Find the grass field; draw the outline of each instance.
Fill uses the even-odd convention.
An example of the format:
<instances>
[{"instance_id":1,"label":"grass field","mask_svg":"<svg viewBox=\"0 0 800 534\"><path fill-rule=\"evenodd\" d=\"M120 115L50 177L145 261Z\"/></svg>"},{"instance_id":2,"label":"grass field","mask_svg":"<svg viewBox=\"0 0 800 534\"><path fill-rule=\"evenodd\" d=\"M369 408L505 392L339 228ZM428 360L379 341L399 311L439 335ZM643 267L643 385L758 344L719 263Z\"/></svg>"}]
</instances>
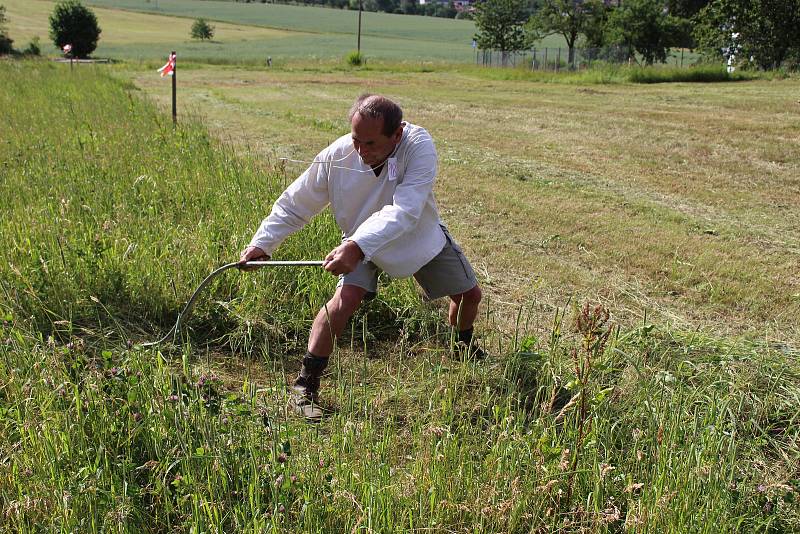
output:
<instances>
[{"instance_id":1,"label":"grass field","mask_svg":"<svg viewBox=\"0 0 800 534\"><path fill-rule=\"evenodd\" d=\"M175 48L183 60L211 61L216 63L263 64L269 55L277 65L294 60L342 60L347 53L356 48L357 12L321 8L263 4L182 0L149 1L127 1L91 2L103 31L95 56L127 60L159 60ZM475 30L472 22L427 17L364 13L362 48L369 60L389 60L417 65L424 61L467 63L476 61L471 42ZM20 48L36 35L40 37L47 53L57 53L48 38L48 19L55 2L40 0L3 0L8 12L10 35ZM193 18L203 16L214 21L217 30L213 42L195 42L188 37ZM560 46L561 40L549 37L545 42L547 46Z\"/></svg>"},{"instance_id":2,"label":"grass field","mask_svg":"<svg viewBox=\"0 0 800 534\"><path fill-rule=\"evenodd\" d=\"M724 83L629 84L625 80L673 77L667 70L608 69L561 75L473 67L398 61L393 55L353 70L315 53L343 55L347 34L313 33L320 20L305 19L307 33L242 24L241 11L228 11L231 23L217 22L218 43L189 43L190 18L168 16L189 4L158 0L159 14L95 8L104 31L98 53L130 60L120 65L70 67L42 62L0 62L0 452L0 532L796 532L800 530L800 155L797 79L755 79ZM427 127L436 141L441 163L436 192L444 220L472 260L486 296L477 328L490 358L466 362L450 352L442 302L422 303L409 280L383 284L380 295L354 318L323 381L323 402L332 412L317 426L286 413L286 383L296 374L310 322L336 281L317 269L228 272L205 291L178 342L147 351L134 344L160 337L201 279L218 265L235 260L278 193L303 167L279 162L282 157L306 159L349 129L343 114L361 91L383 92L403 104L407 120ZM279 249L280 259L318 259L339 241L337 229L327 213ZM5 0L16 46L45 33L52 2ZM152 70L173 47L192 64L179 63L179 127L173 130L168 111L170 83ZM380 46L446 52L461 46L454 41L431 45L435 30L410 40L400 25ZM306 8L239 4L248 13L279 13L288 20ZM287 51L268 72L258 58L275 49ZM221 14L233 4L193 2ZM717 72L694 70L693 79L716 79ZM202 64L227 62L235 50L240 67Z\"/></svg>"},{"instance_id":3,"label":"grass field","mask_svg":"<svg viewBox=\"0 0 800 534\"><path fill-rule=\"evenodd\" d=\"M183 115L178 130L129 81L129 70L110 78L103 69L9 62L0 64L0 161L0 415L0 529L16 532L337 532L341 531L546 532L554 531L791 532L800 528L800 421L800 366L786 353L796 333L769 302L793 304L751 277L736 289L762 315L751 324L753 341L723 334L740 325L736 307L708 299L693 284L687 262L729 264L709 279L717 286L738 281L726 268L777 275L790 267L792 246L774 247L771 193L796 206L794 173L773 168L771 188L751 186L747 203L732 193L734 177L769 147L797 140L781 102L794 90L790 84L753 82L732 85L587 88L501 81L433 73L265 73L219 68L181 72L182 102L203 111L213 132ZM285 414L285 382L295 371L307 324L334 281L316 270L233 273L211 286L180 345L145 351L130 345L168 328L180 303L211 268L234 257L289 176L274 165L276 155L307 156L342 130L345 104L362 87L392 91L407 107L409 119L429 126L437 139L443 165L438 191L445 219L473 257L490 298L481 325L490 360L461 361L448 352L439 307L420 304L409 283L391 283L354 321L325 380L325 401L334 412L319 425L309 425ZM719 113L746 107L765 144L752 144L747 158L727 167L687 146L697 166L721 167L704 188L678 173L658 181L626 135L650 138L649 158L672 161L658 146L677 125L698 144L711 143L725 122L702 117L704 105ZM280 249L282 258L317 256L338 240L330 218L323 217ZM597 157L586 135L590 123L604 131L607 158ZM576 302L591 296L611 309L563 306L570 292ZM146 92L165 92L149 74L132 77ZM457 83L486 92L455 97L442 88ZM695 131L680 119L682 96L688 95ZM783 335L785 344L771 349L756 329ZM678 296L660 296L656 277L683 290ZM679 255L662 254L660 245L682 238ZM746 256L750 240L770 250ZM601 121L614 108L616 130ZM702 322L713 313L728 327ZM668 273L649 271L662 260ZM788 147L785 167L797 164ZM214 140L228 135L233 149Z\"/></svg>"}]
</instances>

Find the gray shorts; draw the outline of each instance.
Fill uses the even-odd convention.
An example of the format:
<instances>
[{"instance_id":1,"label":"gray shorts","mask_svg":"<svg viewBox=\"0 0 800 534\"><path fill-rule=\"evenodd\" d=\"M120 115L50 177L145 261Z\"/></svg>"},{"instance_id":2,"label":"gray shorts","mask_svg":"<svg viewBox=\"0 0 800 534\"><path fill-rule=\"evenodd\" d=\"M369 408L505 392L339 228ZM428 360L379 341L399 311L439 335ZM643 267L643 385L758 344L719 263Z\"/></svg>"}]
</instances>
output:
<instances>
[{"instance_id":1,"label":"gray shorts","mask_svg":"<svg viewBox=\"0 0 800 534\"><path fill-rule=\"evenodd\" d=\"M431 300L446 296L459 295L475 287L478 282L472 267L459 246L452 238L446 229L442 227L447 241L441 252L419 270L414 277L422 288L427 300ZM346 284L364 288L367 292L365 301L376 297L378 276L381 272L379 268L371 262L361 262L354 272L339 276L338 287Z\"/></svg>"}]
</instances>

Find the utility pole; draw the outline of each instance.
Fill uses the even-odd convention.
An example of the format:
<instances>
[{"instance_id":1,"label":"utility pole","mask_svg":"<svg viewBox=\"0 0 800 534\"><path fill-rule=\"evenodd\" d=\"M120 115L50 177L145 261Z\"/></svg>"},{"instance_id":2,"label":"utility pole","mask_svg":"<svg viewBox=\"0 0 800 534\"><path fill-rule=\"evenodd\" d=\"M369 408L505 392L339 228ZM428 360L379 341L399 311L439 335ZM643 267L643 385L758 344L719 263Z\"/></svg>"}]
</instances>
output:
<instances>
[{"instance_id":1,"label":"utility pole","mask_svg":"<svg viewBox=\"0 0 800 534\"><path fill-rule=\"evenodd\" d=\"M363 0L359 0L359 7L358 26L357 47L357 51L360 57L361 28L362 15L363 5Z\"/></svg>"}]
</instances>

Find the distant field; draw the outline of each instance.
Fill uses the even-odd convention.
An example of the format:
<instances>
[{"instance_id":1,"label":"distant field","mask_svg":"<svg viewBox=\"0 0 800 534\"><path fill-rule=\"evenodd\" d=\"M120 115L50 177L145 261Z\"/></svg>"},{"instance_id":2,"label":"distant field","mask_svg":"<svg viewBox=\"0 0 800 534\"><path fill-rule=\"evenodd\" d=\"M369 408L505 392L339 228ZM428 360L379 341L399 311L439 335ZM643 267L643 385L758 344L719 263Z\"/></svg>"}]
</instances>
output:
<instances>
[{"instance_id":1,"label":"distant field","mask_svg":"<svg viewBox=\"0 0 800 534\"><path fill-rule=\"evenodd\" d=\"M162 0L154 3L141 0L101 0L91 2L103 31L95 56L131 60L158 60L170 49L177 49L182 59L223 63L263 63L269 55L278 63L298 59L326 60L342 57L356 47L357 12L311 7L183 0ZM469 63L476 59L471 43L475 30L472 22L428 17L364 13L361 46L368 58L417 63L423 61ZM55 2L39 0L7 0L10 34L19 47L38 34L47 53L57 53L48 38L48 18ZM188 34L192 19L199 16L213 20L217 30L214 41L201 43L190 39ZM547 46L558 46L561 39L547 38Z\"/></svg>"},{"instance_id":2,"label":"distant field","mask_svg":"<svg viewBox=\"0 0 800 534\"><path fill-rule=\"evenodd\" d=\"M200 17L240 24L244 24L320 33L342 33L355 35L357 28L357 11L307 6L294 6L277 4L248 3L196 0L90 0L87 4L100 7L117 8L179 16ZM364 12L362 16L362 35L459 44L469 48L476 28L471 21L415 16Z\"/></svg>"}]
</instances>

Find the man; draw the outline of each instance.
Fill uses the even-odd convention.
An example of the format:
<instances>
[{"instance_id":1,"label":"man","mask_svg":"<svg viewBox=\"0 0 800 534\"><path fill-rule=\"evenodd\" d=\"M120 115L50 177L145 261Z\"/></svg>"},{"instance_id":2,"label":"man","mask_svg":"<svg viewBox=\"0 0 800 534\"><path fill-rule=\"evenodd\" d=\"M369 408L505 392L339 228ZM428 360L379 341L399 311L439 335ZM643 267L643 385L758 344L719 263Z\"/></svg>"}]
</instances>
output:
<instances>
[{"instance_id":1,"label":"man","mask_svg":"<svg viewBox=\"0 0 800 534\"><path fill-rule=\"evenodd\" d=\"M269 258L277 246L290 234L300 229L329 204L344 240L325 257L323 268L340 278L335 294L319 312L314 320L301 370L293 385L297 411L310 419L323 415L317 404L321 376L328 363L335 341L363 300L373 298L377 291L377 279L381 269L396 278L414 276L429 299L450 296L449 323L458 329L458 349L469 356L483 357L482 351L472 344L472 334L481 294L473 269L440 220L433 192L437 166L437 157L432 139L423 128L402 121L402 109L384 96L366 94L358 98L350 110L351 133L341 137L320 153L309 168L283 192L240 257L241 262Z\"/></svg>"}]
</instances>

